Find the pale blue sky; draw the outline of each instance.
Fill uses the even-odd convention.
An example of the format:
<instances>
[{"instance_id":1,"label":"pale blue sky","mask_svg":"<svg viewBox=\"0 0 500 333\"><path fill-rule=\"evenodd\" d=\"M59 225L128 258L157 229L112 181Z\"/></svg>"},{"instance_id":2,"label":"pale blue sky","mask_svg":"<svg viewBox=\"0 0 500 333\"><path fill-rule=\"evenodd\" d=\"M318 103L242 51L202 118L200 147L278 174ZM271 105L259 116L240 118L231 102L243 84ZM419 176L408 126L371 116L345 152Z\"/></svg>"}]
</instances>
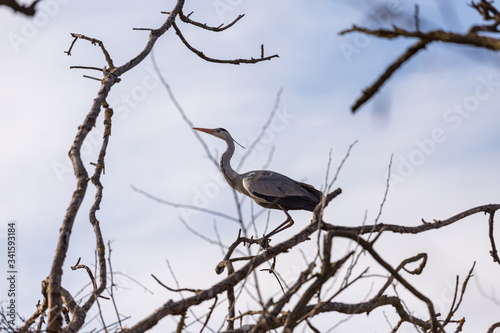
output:
<instances>
[{"instance_id":1,"label":"pale blue sky","mask_svg":"<svg viewBox=\"0 0 500 333\"><path fill-rule=\"evenodd\" d=\"M413 42L402 40L389 41L352 34L339 37L338 32L355 25L387 25L386 12L397 23L410 28L415 1L380 1L377 12L368 6L373 2L324 1L314 2L220 0L186 4L186 12L195 11L190 18L213 25L229 22L239 14L247 15L227 32L213 33L181 25L183 33L192 44L214 58L258 57L263 43L267 55L278 53L281 57L261 64L232 66L206 63L188 51L171 30L156 43L155 58L180 104L197 127L224 127L243 145L258 134L274 104L278 90L284 89L274 125L242 170L261 169L274 147L271 169L322 187L330 149L334 172L350 144L359 139L336 182L345 192L326 209L325 220L333 224L361 225L366 211L367 223L373 223L382 200L389 161L393 153L393 181L381 220L386 223L417 225L423 219L443 219L478 205L499 202L499 125L500 80L495 53L461 46L433 44L403 67L375 98L353 116L349 110L361 91ZM149 33L131 28L158 28L174 1L124 2L41 0L39 15L32 19L12 14L9 9L0 6L0 98L2 110L0 124L0 222L16 220L19 228L19 308L25 316L31 315L40 296L40 282L48 275L61 223L76 183L66 155L99 87L99 82L81 77L97 73L68 68L73 65L104 67L105 63L99 48L78 40L69 58L64 52L72 42L71 31L102 40L118 66L143 49ZM187 204L200 204L236 217L232 193L170 101L148 58L113 87L108 99L115 112L103 179L104 197L99 214L105 240L113 240L113 269L130 275L155 292L154 296L122 276L116 278L124 288L117 293L121 312L133 316L128 326L176 295L163 290L150 277L151 272L169 285L174 284L164 259L168 259L183 287L205 288L219 279L212 271L221 257L220 249L193 236L178 220L182 215L190 225L214 239L213 216L162 206L130 190L131 184L166 200ZM395 267L405 258L425 250L431 256L424 275L410 280L438 304L449 307L449 292L457 274L463 278L476 259L475 279L470 285L459 316L467 315L467 332L481 332L498 319L499 306L483 297L477 286L500 297L498 267L490 261L486 217L477 215L449 228L419 236L383 235L377 247ZM94 238L87 216L95 191L89 183L87 197L77 217L64 270L63 285L75 293L87 280L86 272L69 270L79 257L90 266L94 261ZM480 19L465 2L455 4L455 15L449 8L439 9L434 1L420 2L421 30L440 27L462 32ZM351 320L338 328L341 333L374 326L373 332L389 330L381 311ZM101 118L81 152L89 171L98 154L103 125ZM304 266L297 251L280 259L281 274L292 279ZM310 212L293 212L296 224L274 240L284 240L310 222ZM237 224L217 218L217 225L225 245L237 236ZM268 295L280 295L276 282L263 273L262 287ZM370 288L369 282L345 297L348 302L364 299ZM226 148L221 140L206 136L206 144L219 155ZM318 327L327 327L343 318L337 315L317 320ZM171 319L165 319L155 331L176 328ZM282 212L272 211L271 224L281 223ZM246 222L250 217L250 203L246 200L243 209ZM418 310L418 302L409 298L408 304ZM374 272L380 272L376 264L367 260ZM308 256L312 243L302 246ZM257 221L261 233L266 220ZM243 301L240 310L248 310Z\"/></svg>"}]
</instances>

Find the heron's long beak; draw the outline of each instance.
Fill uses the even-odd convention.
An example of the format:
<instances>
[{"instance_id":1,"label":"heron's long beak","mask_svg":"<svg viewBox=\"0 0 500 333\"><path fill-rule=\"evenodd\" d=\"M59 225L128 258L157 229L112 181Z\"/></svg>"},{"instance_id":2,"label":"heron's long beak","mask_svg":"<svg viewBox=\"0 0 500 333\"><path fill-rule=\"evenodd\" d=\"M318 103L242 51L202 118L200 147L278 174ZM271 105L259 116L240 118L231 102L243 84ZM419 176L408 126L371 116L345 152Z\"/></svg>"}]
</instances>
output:
<instances>
[{"instance_id":1,"label":"heron's long beak","mask_svg":"<svg viewBox=\"0 0 500 333\"><path fill-rule=\"evenodd\" d=\"M195 130L196 130L204 132L209 134L213 134L213 129L200 128L194 127L192 128Z\"/></svg>"}]
</instances>

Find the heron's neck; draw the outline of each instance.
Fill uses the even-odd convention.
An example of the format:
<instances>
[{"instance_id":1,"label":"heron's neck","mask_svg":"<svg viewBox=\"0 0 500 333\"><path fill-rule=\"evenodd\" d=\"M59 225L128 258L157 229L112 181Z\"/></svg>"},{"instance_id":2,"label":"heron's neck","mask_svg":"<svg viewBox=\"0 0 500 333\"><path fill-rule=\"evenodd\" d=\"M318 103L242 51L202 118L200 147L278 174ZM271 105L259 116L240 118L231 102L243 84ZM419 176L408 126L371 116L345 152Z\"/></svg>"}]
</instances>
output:
<instances>
[{"instance_id":1,"label":"heron's neck","mask_svg":"<svg viewBox=\"0 0 500 333\"><path fill-rule=\"evenodd\" d=\"M230 162L235 150L235 146L232 140L226 140L227 146L226 151L222 155L220 161L220 167L223 174L226 180L230 185L232 187L240 191L241 184L240 184L239 176L240 176L237 172L232 169Z\"/></svg>"}]
</instances>

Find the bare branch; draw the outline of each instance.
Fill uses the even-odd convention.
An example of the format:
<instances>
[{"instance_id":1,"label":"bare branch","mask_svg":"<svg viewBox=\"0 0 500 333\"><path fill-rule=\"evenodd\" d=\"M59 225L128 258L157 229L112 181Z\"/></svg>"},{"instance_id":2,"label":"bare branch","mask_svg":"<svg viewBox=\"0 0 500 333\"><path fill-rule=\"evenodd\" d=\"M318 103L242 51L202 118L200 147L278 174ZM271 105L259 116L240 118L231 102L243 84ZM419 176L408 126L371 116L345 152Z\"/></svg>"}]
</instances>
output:
<instances>
[{"instance_id":1,"label":"bare branch","mask_svg":"<svg viewBox=\"0 0 500 333\"><path fill-rule=\"evenodd\" d=\"M108 52L104 46L103 42L97 39L85 36L85 35L75 33L71 33L71 36L75 38L71 45L67 52L66 50L65 52L67 55L71 55L71 50L75 43L77 39L83 39L89 41L94 45L98 45L101 49L101 50L105 57L106 62L108 63L109 69L109 70L113 70L115 67L111 58Z\"/></svg>"},{"instance_id":2,"label":"bare branch","mask_svg":"<svg viewBox=\"0 0 500 333\"><path fill-rule=\"evenodd\" d=\"M150 199L162 204L170 206L177 208L184 208L188 209L202 212L210 214L216 216L218 216L231 221L238 222L238 219L236 218L220 212L192 205L182 204L177 203L161 199L145 191L138 188L133 185L130 185L131 189L135 192L139 193Z\"/></svg>"},{"instance_id":3,"label":"bare branch","mask_svg":"<svg viewBox=\"0 0 500 333\"><path fill-rule=\"evenodd\" d=\"M221 32L231 27L235 24L242 18L246 15L242 14L239 14L237 18L230 23L226 25L222 24L217 27L211 27L204 23L203 24L196 21L190 19L190 14L191 16L192 12L186 16L183 14L182 9L179 14L179 18L184 22L201 28L207 30L215 32ZM167 13L165 12L161 12L165 14Z\"/></svg>"},{"instance_id":4,"label":"bare branch","mask_svg":"<svg viewBox=\"0 0 500 333\"><path fill-rule=\"evenodd\" d=\"M199 232L195 229L190 226L189 225L182 217L178 217L181 222L186 228L189 231L194 235L203 240L211 244L220 246L223 249L228 246L226 246L218 240L214 240L210 238Z\"/></svg>"},{"instance_id":5,"label":"bare branch","mask_svg":"<svg viewBox=\"0 0 500 333\"><path fill-rule=\"evenodd\" d=\"M377 224L380 217L381 216L384 205L387 198L387 196L389 189L390 184L391 172L392 163L393 155L391 155L391 156L388 168L388 175L387 177L385 190L382 202L381 202L379 211L377 216L375 219L374 224Z\"/></svg>"},{"instance_id":6,"label":"bare branch","mask_svg":"<svg viewBox=\"0 0 500 333\"><path fill-rule=\"evenodd\" d=\"M0 6L4 5L5 6L9 7L16 12L21 13L27 16L34 16L36 12L36 11L35 7L40 0L36 0L31 3L32 4L28 6L21 4L19 4L18 1L14 0L0 0Z\"/></svg>"},{"instance_id":7,"label":"bare branch","mask_svg":"<svg viewBox=\"0 0 500 333\"><path fill-rule=\"evenodd\" d=\"M399 27L393 26L393 30L381 29L372 30L354 25L351 29L340 32L341 35L352 32L361 32L366 34L388 39L392 39L400 37L417 38L424 42L434 42L438 41L440 42L464 45L468 45L496 51L500 50L500 40L490 37L480 36L473 34L460 34L439 30L435 30L427 32L413 31L409 31Z\"/></svg>"},{"instance_id":8,"label":"bare branch","mask_svg":"<svg viewBox=\"0 0 500 333\"><path fill-rule=\"evenodd\" d=\"M377 93L382 86L394 73L398 69L407 61L421 50L425 49L427 45L431 41L424 40L420 40L408 49L386 69L382 75L369 87L364 90L362 94L354 104L351 108L352 112L355 112L371 98Z\"/></svg>"},{"instance_id":9,"label":"bare branch","mask_svg":"<svg viewBox=\"0 0 500 333\"><path fill-rule=\"evenodd\" d=\"M337 179L340 172L350 154L351 151L353 147L357 144L358 140L355 140L349 147L344 157L338 167L334 176L334 177L330 183L328 185L328 171L327 169L327 174L325 182L325 193L328 193ZM327 204L329 201L334 198L332 198L329 200L327 200Z\"/></svg>"},{"instance_id":10,"label":"bare branch","mask_svg":"<svg viewBox=\"0 0 500 333\"><path fill-rule=\"evenodd\" d=\"M418 4L415 4L415 10L414 15L415 27L416 31L420 31L419 8Z\"/></svg>"},{"instance_id":11,"label":"bare branch","mask_svg":"<svg viewBox=\"0 0 500 333\"><path fill-rule=\"evenodd\" d=\"M376 225L366 225L355 227L334 226L323 222L323 230L335 230L349 232L359 235L366 234L372 232L378 232L382 230L405 234L414 234L441 228L454 223L474 214L481 213L490 213L500 209L500 204L490 204L472 208L456 215L445 220L437 220L433 223L426 223L416 226L408 226L388 224L380 223Z\"/></svg>"},{"instance_id":12,"label":"bare branch","mask_svg":"<svg viewBox=\"0 0 500 333\"><path fill-rule=\"evenodd\" d=\"M157 64L155 59L154 52L152 52L151 57L154 69L159 78L161 83L167 91L170 99L180 114L184 122L188 125L191 130L194 126L190 119L187 116L187 115L176 98L170 86L165 79L160 70ZM212 154L210 150L205 142L201 136L200 136L198 131L192 130L192 132L200 143L204 149L207 155L214 165L218 168L218 162L216 158Z\"/></svg>"},{"instance_id":13,"label":"bare branch","mask_svg":"<svg viewBox=\"0 0 500 333\"><path fill-rule=\"evenodd\" d=\"M19 333L27 332L31 326L35 323L36 319L42 316L42 318L40 321L40 327L43 320L42 321L43 317L44 316L48 306L48 301L47 292L48 284L49 282L47 277L46 279L42 281L41 286L41 292L43 296L43 298L42 302L37 304L37 309L35 313L24 323L24 325L19 328Z\"/></svg>"},{"instance_id":14,"label":"bare branch","mask_svg":"<svg viewBox=\"0 0 500 333\"><path fill-rule=\"evenodd\" d=\"M494 332L496 328L500 328L500 322L498 322L492 325L488 328L487 333L492 333Z\"/></svg>"},{"instance_id":15,"label":"bare branch","mask_svg":"<svg viewBox=\"0 0 500 333\"><path fill-rule=\"evenodd\" d=\"M459 277L457 274L456 281L456 285L454 294L451 306L448 314L443 322L443 327L445 326L452 321L452 318L460 306L462 302L466 289L468 283L471 277L475 266L475 262L474 262L464 282L463 282L459 300L457 303L457 298L459 283Z\"/></svg>"},{"instance_id":16,"label":"bare branch","mask_svg":"<svg viewBox=\"0 0 500 333\"><path fill-rule=\"evenodd\" d=\"M316 313L332 312L336 312L348 314L353 314L370 313L372 310L381 306L392 305L402 320L415 324L427 330L430 329L430 323L415 317L407 313L404 308L399 297L382 295L384 296L372 299L366 302L362 302L353 304L334 302L323 303L318 307L316 307ZM315 305L308 305L305 310L311 310Z\"/></svg>"},{"instance_id":17,"label":"bare branch","mask_svg":"<svg viewBox=\"0 0 500 333\"><path fill-rule=\"evenodd\" d=\"M216 295L214 298L214 302L212 306L210 307L209 312L206 317L206 318L205 322L200 331L200 333L202 333L205 328L206 327L217 304L218 298Z\"/></svg>"},{"instance_id":18,"label":"bare branch","mask_svg":"<svg viewBox=\"0 0 500 333\"><path fill-rule=\"evenodd\" d=\"M151 274L151 275L158 283L159 284L168 290L174 292L179 292L186 291L191 292L196 294L197 293L201 291L199 289L183 288L173 288L169 287L160 281L155 275Z\"/></svg>"},{"instance_id":19,"label":"bare branch","mask_svg":"<svg viewBox=\"0 0 500 333\"><path fill-rule=\"evenodd\" d=\"M392 30L384 29L369 29L355 25L351 28L340 32L341 35L352 32L359 32L377 37L391 39L400 37L413 38L417 38L418 42L416 43L407 50L387 68L371 86L364 90L362 94L351 108L353 113L375 95L382 86L393 74L399 68L419 51L425 48L430 42L441 42L465 45L497 51L500 50L500 40L496 38L484 36L479 36L477 33L481 31L494 32L498 32L498 26L500 23L500 13L488 0L482 0L477 3L472 2L471 6L478 11L485 21L493 20L493 24L480 25L472 26L467 33L461 34L440 30L436 30L425 32L420 31L419 20L419 8L416 4L414 17L415 23L415 31L410 31L394 26Z\"/></svg>"},{"instance_id":20,"label":"bare branch","mask_svg":"<svg viewBox=\"0 0 500 333\"><path fill-rule=\"evenodd\" d=\"M96 98L94 100L90 111L79 129L69 153L70 159L72 163L77 181L77 185L60 230L59 238L51 270L49 276L48 299L48 312L47 331L50 333L59 333L61 329L61 323L59 319L62 309L62 289L61 284L62 268L69 245L70 237L76 215L85 196L88 180L88 174L83 164L80 154L82 145L88 134L93 128L102 106L112 86L119 80L118 77L132 68L142 61L150 52L157 39L171 26L176 16L184 4L184 0L178 0L173 10L162 26L159 29L152 32L146 47L139 55L122 66L115 68L112 72L106 72L102 80L101 87ZM106 50L101 46L111 70L113 68L113 64ZM78 320L83 324L85 315Z\"/></svg>"},{"instance_id":21,"label":"bare branch","mask_svg":"<svg viewBox=\"0 0 500 333\"><path fill-rule=\"evenodd\" d=\"M250 145L247 149L247 150L240 160L235 170L239 170L245 161L252 152L257 144L259 143L265 134L273 119L279 107L280 103L281 96L283 91L283 89L279 89L279 90L276 95L275 103L269 115L267 120L262 127L259 133L255 139Z\"/></svg>"},{"instance_id":22,"label":"bare branch","mask_svg":"<svg viewBox=\"0 0 500 333\"><path fill-rule=\"evenodd\" d=\"M471 2L471 7L477 10L480 15L482 16L485 21L489 21L493 20L494 22L489 25L477 25L470 28L469 33L476 33L480 31L498 32L498 26L500 23L500 12L492 5L492 1L490 2L486 0L482 0L477 3Z\"/></svg>"},{"instance_id":23,"label":"bare branch","mask_svg":"<svg viewBox=\"0 0 500 333\"><path fill-rule=\"evenodd\" d=\"M489 237L491 245L491 249L490 253L493 258L493 261L498 263L500 266L500 258L499 258L497 249L495 244L494 233L494 216L495 212L494 210L490 212L489 221Z\"/></svg>"},{"instance_id":24,"label":"bare branch","mask_svg":"<svg viewBox=\"0 0 500 333\"><path fill-rule=\"evenodd\" d=\"M113 289L115 288L114 281L114 276L112 268L111 259L111 251L112 253L111 245L111 241L108 240L108 261L110 276L110 285L109 292L117 318L117 322L118 322L120 328L124 328L121 320L121 316L118 310L118 308L115 299Z\"/></svg>"},{"instance_id":25,"label":"bare branch","mask_svg":"<svg viewBox=\"0 0 500 333\"><path fill-rule=\"evenodd\" d=\"M243 58L227 60L220 59L208 57L202 52L190 45L182 34L178 26L173 22L173 26L177 34L185 46L192 52L197 55L202 59L209 62L218 63L238 65L243 64L254 64L259 62L264 61L270 60L279 56L275 54L271 56L257 58L243 59Z\"/></svg>"}]
</instances>

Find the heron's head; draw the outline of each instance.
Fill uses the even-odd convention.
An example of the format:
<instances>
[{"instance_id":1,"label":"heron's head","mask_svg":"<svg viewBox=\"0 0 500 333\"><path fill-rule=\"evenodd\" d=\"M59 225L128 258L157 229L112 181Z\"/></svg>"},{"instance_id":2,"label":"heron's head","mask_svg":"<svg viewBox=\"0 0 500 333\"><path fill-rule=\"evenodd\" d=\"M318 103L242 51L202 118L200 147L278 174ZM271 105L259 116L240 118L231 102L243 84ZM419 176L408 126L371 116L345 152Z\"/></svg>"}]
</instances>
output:
<instances>
[{"instance_id":1,"label":"heron's head","mask_svg":"<svg viewBox=\"0 0 500 333\"><path fill-rule=\"evenodd\" d=\"M194 127L193 129L195 130L204 132L219 138L225 141L229 144L229 142L234 142L240 146L240 147L244 148L246 148L242 146L232 138L228 131L223 128L208 129L204 128L198 128Z\"/></svg>"},{"instance_id":2,"label":"heron's head","mask_svg":"<svg viewBox=\"0 0 500 333\"><path fill-rule=\"evenodd\" d=\"M204 128L196 128L196 127L192 129L196 130L201 131L209 134L224 140L226 141L229 140L233 140L231 136L228 131L223 128L208 129Z\"/></svg>"}]
</instances>

